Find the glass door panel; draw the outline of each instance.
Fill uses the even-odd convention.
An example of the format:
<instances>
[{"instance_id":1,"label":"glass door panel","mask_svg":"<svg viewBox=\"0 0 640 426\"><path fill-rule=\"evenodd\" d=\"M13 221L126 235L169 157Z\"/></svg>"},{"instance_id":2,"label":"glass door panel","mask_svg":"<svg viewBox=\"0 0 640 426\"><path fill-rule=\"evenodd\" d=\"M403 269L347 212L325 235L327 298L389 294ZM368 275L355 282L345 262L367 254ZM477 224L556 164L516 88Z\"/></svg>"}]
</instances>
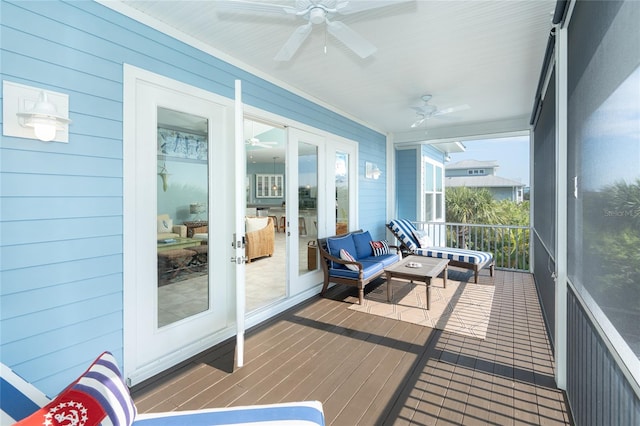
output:
<instances>
[{"instance_id":1,"label":"glass door panel","mask_svg":"<svg viewBox=\"0 0 640 426\"><path fill-rule=\"evenodd\" d=\"M259 120L246 118L244 122L247 184L247 195L245 225L245 254L247 261L245 269L246 285L246 311L251 312L286 297L287 238L283 224L287 219L284 187L286 166L286 130L280 126Z\"/></svg>"},{"instance_id":2,"label":"glass door panel","mask_svg":"<svg viewBox=\"0 0 640 426\"><path fill-rule=\"evenodd\" d=\"M336 152L335 167L335 189L336 217L336 235L344 234L348 232L349 228L350 201L349 196L349 154L340 151Z\"/></svg>"},{"instance_id":3,"label":"glass door panel","mask_svg":"<svg viewBox=\"0 0 640 426\"><path fill-rule=\"evenodd\" d=\"M317 252L314 247L317 237L318 215L318 149L317 145L304 142L298 140L298 218L289 218L291 227L296 226L298 230L299 248L298 252L299 260L299 276L314 270L318 269Z\"/></svg>"},{"instance_id":4,"label":"glass door panel","mask_svg":"<svg viewBox=\"0 0 640 426\"><path fill-rule=\"evenodd\" d=\"M208 180L209 168L208 159L209 143L207 118L159 107L157 111L157 255L158 298L157 313L158 327L163 327L207 310L209 306L208 247Z\"/></svg>"}]
</instances>

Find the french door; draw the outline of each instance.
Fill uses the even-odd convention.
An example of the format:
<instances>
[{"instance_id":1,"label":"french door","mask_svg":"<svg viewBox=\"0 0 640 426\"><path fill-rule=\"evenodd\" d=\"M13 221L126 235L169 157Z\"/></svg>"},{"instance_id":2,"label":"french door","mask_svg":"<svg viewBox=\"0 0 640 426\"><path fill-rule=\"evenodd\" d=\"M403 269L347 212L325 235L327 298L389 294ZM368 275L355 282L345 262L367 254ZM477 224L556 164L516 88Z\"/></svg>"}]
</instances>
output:
<instances>
[{"instance_id":1,"label":"french door","mask_svg":"<svg viewBox=\"0 0 640 426\"><path fill-rule=\"evenodd\" d=\"M125 125L124 204L125 373L131 385L159 372L207 348L229 333L232 294L233 266L229 261L231 232L235 225L233 202L233 186L221 185L234 170L225 165L233 163L231 103L205 91L137 69L130 67L125 72L125 116L132 119Z\"/></svg>"}]
</instances>

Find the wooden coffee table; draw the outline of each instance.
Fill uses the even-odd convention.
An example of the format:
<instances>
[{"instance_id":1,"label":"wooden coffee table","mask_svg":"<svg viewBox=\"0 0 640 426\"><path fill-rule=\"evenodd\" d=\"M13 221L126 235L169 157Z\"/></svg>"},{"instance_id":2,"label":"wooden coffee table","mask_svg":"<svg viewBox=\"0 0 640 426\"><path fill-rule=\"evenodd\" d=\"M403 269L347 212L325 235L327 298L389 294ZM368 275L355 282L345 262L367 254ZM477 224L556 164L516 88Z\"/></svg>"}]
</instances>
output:
<instances>
[{"instance_id":1,"label":"wooden coffee table","mask_svg":"<svg viewBox=\"0 0 640 426\"><path fill-rule=\"evenodd\" d=\"M403 279L422 282L426 283L426 292L427 310L430 309L430 291L431 279L438 276L442 273L444 285L446 289L447 277L447 272L449 261L448 259L442 259L419 256L409 256L389 268L385 268L387 283L387 300L391 302L391 288L390 283L392 278ZM420 264L420 266L414 267L410 267L411 264Z\"/></svg>"}]
</instances>

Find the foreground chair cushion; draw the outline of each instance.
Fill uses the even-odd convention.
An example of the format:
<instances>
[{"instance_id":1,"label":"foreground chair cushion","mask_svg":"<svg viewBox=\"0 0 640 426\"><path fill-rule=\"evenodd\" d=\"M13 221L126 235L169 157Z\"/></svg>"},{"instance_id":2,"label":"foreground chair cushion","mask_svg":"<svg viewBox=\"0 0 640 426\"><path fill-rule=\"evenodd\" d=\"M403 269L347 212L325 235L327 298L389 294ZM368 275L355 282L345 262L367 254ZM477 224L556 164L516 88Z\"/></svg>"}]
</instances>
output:
<instances>
[{"instance_id":1,"label":"foreground chair cushion","mask_svg":"<svg viewBox=\"0 0 640 426\"><path fill-rule=\"evenodd\" d=\"M204 409L200 410L154 414L139 414L134 423L135 426L177 426L244 425L256 425L264 423L272 425L293 426L316 426L325 424L322 404L317 401L235 407L231 407L220 409Z\"/></svg>"},{"instance_id":2,"label":"foreground chair cushion","mask_svg":"<svg viewBox=\"0 0 640 426\"><path fill-rule=\"evenodd\" d=\"M106 425L130 426L133 422L136 415L136 408L123 381L115 359L111 353L103 352L81 376L64 390L51 402L17 424L21 426L30 425L47 425L51 426L74 425L93 426Z\"/></svg>"},{"instance_id":3,"label":"foreground chair cushion","mask_svg":"<svg viewBox=\"0 0 640 426\"><path fill-rule=\"evenodd\" d=\"M0 362L0 425L11 425L18 421L18 425L32 424L52 426L65 426L73 424L80 426L99 424L106 426L113 425L140 425L151 426L194 425L244 425L321 426L325 424L322 404L317 401L296 402L264 405L143 414L136 414L135 408L112 355L105 351L81 377L64 390L52 401L38 389L18 375L5 365ZM100 405L100 409L85 406L85 399L91 399ZM82 413L82 409L87 409L86 413ZM97 420L102 415L102 421Z\"/></svg>"},{"instance_id":4,"label":"foreground chair cushion","mask_svg":"<svg viewBox=\"0 0 640 426\"><path fill-rule=\"evenodd\" d=\"M10 425L29 416L43 406L49 403L50 399L38 389L18 375L6 365L0 363L0 425Z\"/></svg>"}]
</instances>

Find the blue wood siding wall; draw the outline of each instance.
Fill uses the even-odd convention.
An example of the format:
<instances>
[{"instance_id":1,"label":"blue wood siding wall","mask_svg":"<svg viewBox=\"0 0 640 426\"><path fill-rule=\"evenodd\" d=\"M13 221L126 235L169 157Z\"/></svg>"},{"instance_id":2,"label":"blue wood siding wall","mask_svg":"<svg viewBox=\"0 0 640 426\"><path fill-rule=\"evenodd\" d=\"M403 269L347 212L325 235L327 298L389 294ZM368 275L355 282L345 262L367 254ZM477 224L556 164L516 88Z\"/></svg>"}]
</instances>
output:
<instances>
[{"instance_id":1,"label":"blue wood siding wall","mask_svg":"<svg viewBox=\"0 0 640 426\"><path fill-rule=\"evenodd\" d=\"M421 149L423 157L427 157L437 162L443 163L444 161L444 156L443 152L440 151L435 148L431 145L422 145L422 149Z\"/></svg>"},{"instance_id":2,"label":"blue wood siding wall","mask_svg":"<svg viewBox=\"0 0 640 426\"><path fill-rule=\"evenodd\" d=\"M417 219L416 215L417 209L417 200L416 198L419 172L418 167L418 149L405 149L396 151L396 206L397 218L405 219L413 221Z\"/></svg>"},{"instance_id":3,"label":"blue wood siding wall","mask_svg":"<svg viewBox=\"0 0 640 426\"><path fill-rule=\"evenodd\" d=\"M359 228L369 230L373 238L380 239L385 238L386 232L385 222L386 220L386 183L388 171L386 168L386 145L382 143L371 143L363 144L361 143L359 147L359 162L358 166L359 192L358 196ZM365 173L365 161L371 162L377 165L382 172L381 176L377 179L367 179L364 177Z\"/></svg>"},{"instance_id":4,"label":"blue wood siding wall","mask_svg":"<svg viewBox=\"0 0 640 426\"><path fill-rule=\"evenodd\" d=\"M123 140L123 64L127 63L227 97L233 97L235 79L243 79L243 99L246 103L359 142L360 169L364 171L364 161L373 161L384 166L386 137L264 80L91 1L0 1L1 79L70 94L70 144L50 143L3 136L0 148L1 173L0 264L0 350L3 362L13 367L49 395L54 395L85 369L89 362L102 351L109 350L121 361L123 350ZM365 181L360 173L360 225L379 234L385 222L385 174L377 181Z\"/></svg>"}]
</instances>

